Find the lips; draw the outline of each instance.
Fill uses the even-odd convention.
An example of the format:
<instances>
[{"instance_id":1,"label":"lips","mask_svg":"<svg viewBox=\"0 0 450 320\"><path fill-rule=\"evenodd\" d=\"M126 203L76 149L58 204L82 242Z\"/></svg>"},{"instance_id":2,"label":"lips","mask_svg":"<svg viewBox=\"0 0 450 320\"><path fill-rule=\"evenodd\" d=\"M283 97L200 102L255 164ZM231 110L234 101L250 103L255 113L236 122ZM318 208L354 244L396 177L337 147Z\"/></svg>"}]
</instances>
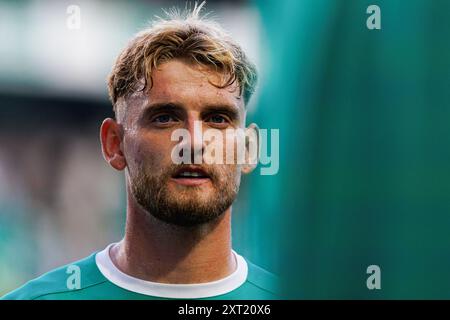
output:
<instances>
[{"instance_id":1,"label":"lips","mask_svg":"<svg viewBox=\"0 0 450 320\"><path fill-rule=\"evenodd\" d=\"M196 166L183 166L176 171L172 177L172 178L176 183L187 186L193 186L202 184L207 182L211 180L207 172L200 167Z\"/></svg>"},{"instance_id":2,"label":"lips","mask_svg":"<svg viewBox=\"0 0 450 320\"><path fill-rule=\"evenodd\" d=\"M184 166L177 170L173 176L175 178L209 178L209 175L201 167L193 166Z\"/></svg>"}]
</instances>

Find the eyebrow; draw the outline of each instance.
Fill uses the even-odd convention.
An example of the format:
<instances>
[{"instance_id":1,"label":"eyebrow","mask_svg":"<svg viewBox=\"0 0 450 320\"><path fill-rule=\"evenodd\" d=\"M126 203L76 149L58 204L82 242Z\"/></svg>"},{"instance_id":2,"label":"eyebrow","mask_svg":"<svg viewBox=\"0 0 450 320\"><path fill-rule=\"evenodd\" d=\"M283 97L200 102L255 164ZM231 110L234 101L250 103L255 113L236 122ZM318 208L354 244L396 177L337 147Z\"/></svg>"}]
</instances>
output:
<instances>
[{"instance_id":1,"label":"eyebrow","mask_svg":"<svg viewBox=\"0 0 450 320\"><path fill-rule=\"evenodd\" d=\"M143 119L152 114L160 112L179 112L177 113L185 112L185 110L181 105L174 103L167 103L163 102L165 103L157 103L151 104L145 107L142 113L140 118Z\"/></svg>"},{"instance_id":2,"label":"eyebrow","mask_svg":"<svg viewBox=\"0 0 450 320\"><path fill-rule=\"evenodd\" d=\"M219 105L208 105L202 109L201 114L208 114L216 112L220 113L224 113L228 115L232 120L236 120L239 119L239 110L237 106L231 105L226 104L226 105L221 104Z\"/></svg>"},{"instance_id":3,"label":"eyebrow","mask_svg":"<svg viewBox=\"0 0 450 320\"><path fill-rule=\"evenodd\" d=\"M160 112L169 112L186 113L186 109L180 104L171 102L163 102L161 103L154 103L149 105L145 107L140 118L144 119L150 115ZM239 109L237 106L230 104L211 104L206 106L199 112L203 115L212 113L217 112L226 114L233 120L239 119Z\"/></svg>"}]
</instances>

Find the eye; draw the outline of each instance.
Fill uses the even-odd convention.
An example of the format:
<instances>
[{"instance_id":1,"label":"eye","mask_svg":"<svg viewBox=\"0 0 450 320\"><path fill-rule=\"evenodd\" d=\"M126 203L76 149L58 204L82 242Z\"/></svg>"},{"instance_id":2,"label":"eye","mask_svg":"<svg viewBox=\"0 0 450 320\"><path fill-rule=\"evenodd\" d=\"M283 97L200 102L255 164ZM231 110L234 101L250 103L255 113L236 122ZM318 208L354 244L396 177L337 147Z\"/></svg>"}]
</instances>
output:
<instances>
[{"instance_id":1,"label":"eye","mask_svg":"<svg viewBox=\"0 0 450 320\"><path fill-rule=\"evenodd\" d=\"M211 122L217 124L223 124L227 122L229 121L224 117L224 116L216 114L212 115L206 120L209 122Z\"/></svg>"},{"instance_id":2,"label":"eye","mask_svg":"<svg viewBox=\"0 0 450 320\"><path fill-rule=\"evenodd\" d=\"M175 122L177 121L176 118L171 115L167 114L163 114L158 116L154 118L153 118L152 122L163 124L166 123Z\"/></svg>"}]
</instances>

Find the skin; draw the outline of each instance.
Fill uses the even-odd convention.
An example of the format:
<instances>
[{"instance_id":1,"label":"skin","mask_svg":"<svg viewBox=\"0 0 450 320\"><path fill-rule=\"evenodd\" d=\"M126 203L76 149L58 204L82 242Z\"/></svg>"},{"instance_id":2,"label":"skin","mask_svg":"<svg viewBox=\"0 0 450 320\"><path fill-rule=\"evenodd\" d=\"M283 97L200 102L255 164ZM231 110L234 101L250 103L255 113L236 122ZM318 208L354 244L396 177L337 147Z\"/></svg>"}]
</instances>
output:
<instances>
[{"instance_id":1,"label":"skin","mask_svg":"<svg viewBox=\"0 0 450 320\"><path fill-rule=\"evenodd\" d=\"M183 284L208 282L218 280L231 274L236 269L236 262L231 251L231 205L221 215L211 221L191 226L183 226L167 223L157 218L138 203L132 193L133 178L143 168L150 168L152 172L162 172L173 165L170 155L177 142L171 141L171 133L178 128L186 128L194 138L194 120L201 121L203 130L210 128L221 130L228 128L243 128L245 124L246 112L243 100L236 84L223 88L218 88L210 83L221 83L223 74L179 60L171 60L160 65L152 74L153 85L150 90L135 93L126 99L119 99L118 121L108 118L102 123L100 136L104 158L114 169L125 172L127 192L127 216L125 237L109 251L113 262L122 272L131 276L153 282ZM207 201L219 195L210 180L198 186L183 185L172 179L168 179L164 182L172 195L179 201ZM247 174L253 170L256 165L218 165L216 172L221 179L229 179L239 187L241 173ZM154 114L150 111L153 106L169 103L176 104L179 108L177 115ZM222 106L222 110L210 110L212 106ZM257 128L252 123L248 128ZM229 117L228 111L236 116Z\"/></svg>"}]
</instances>

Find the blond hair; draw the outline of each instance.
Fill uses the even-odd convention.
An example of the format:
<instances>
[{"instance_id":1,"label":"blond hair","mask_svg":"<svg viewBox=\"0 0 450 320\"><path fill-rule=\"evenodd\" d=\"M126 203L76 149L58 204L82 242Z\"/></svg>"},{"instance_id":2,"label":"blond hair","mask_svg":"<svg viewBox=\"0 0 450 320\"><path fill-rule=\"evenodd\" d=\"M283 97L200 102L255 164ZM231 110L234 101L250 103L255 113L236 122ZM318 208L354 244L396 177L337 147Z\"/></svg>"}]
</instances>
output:
<instances>
[{"instance_id":1,"label":"blond hair","mask_svg":"<svg viewBox=\"0 0 450 320\"><path fill-rule=\"evenodd\" d=\"M206 66L225 75L226 80L221 84L212 84L219 88L224 88L236 82L246 105L255 89L257 77L256 68L246 56L241 47L214 21L207 19L205 15L201 17L200 12L205 2L199 5L195 4L194 9L181 12L176 9L166 13L167 19L158 17L151 27L137 34L117 58L108 79L109 96L116 112L116 102L121 97L126 97L136 91L152 87L152 70L159 65L172 59L182 59L188 62Z\"/></svg>"}]
</instances>

